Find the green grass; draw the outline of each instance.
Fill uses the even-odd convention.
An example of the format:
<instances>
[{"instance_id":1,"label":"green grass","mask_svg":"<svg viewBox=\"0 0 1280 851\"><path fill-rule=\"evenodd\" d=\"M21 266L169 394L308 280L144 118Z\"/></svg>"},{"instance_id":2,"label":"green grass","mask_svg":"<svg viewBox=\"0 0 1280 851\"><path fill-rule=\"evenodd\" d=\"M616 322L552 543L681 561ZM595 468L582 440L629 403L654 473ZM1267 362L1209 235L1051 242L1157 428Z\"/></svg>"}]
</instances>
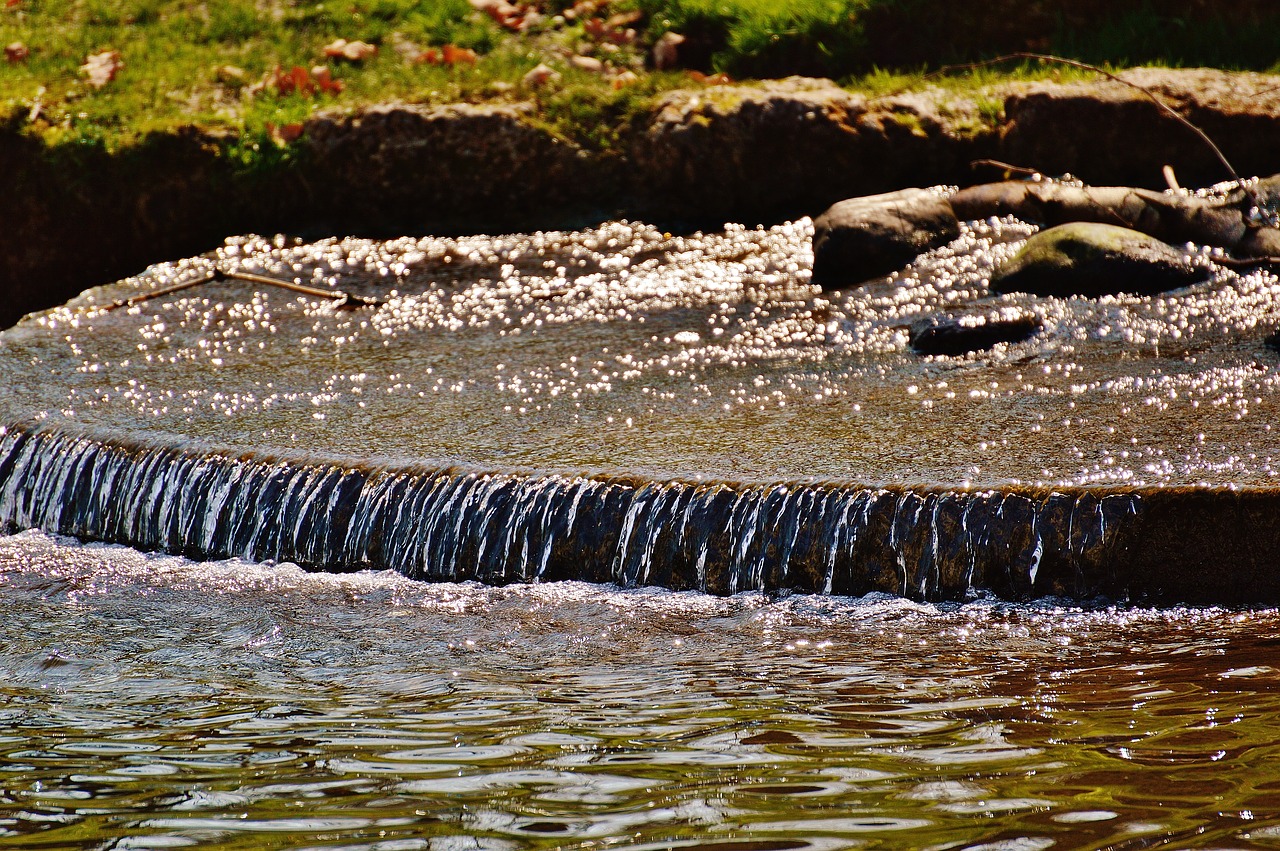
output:
<instances>
[{"instance_id":1,"label":"green grass","mask_svg":"<svg viewBox=\"0 0 1280 851\"><path fill-rule=\"evenodd\" d=\"M921 85L924 72L937 66L1030 47L1120 67L1138 62L1273 70L1280 55L1280 10L1268 0L1207 4L1193 0L1048 0L1030 5L1020 0L683 0L595 0L595 10L560 18L570 0L539 0L544 21L525 34L512 34L462 0L24 0L0 10L0 44L23 42L31 51L25 63L0 62L0 115L7 127L39 136L51 144L114 149L184 125L195 125L232 136L228 152L247 167L271 167L288 158L268 129L301 121L320 108L348 109L388 100L430 103L528 100L535 104L537 120L584 145L608 150L628 120L661 91L692 84L683 73L651 73L642 67L653 42L668 30L687 36L680 50L682 66L746 79L799 73L830 76L875 95ZM312 97L280 94L263 82L276 67L323 65L322 47L338 37L378 44L380 53L362 63L328 62L344 91ZM428 47L451 44L477 51L479 63L454 67L410 63L394 46L405 41ZM942 84L972 91L999 81L1079 73L1026 65L950 76ZM627 11L639 12L637 41L614 48L593 39L584 29L583 18L603 19ZM567 65L566 56L580 50L639 73L639 79L624 87ZM101 89L91 87L78 68L89 54L117 50L125 62L118 78ZM562 80L536 92L520 88L522 76L542 61L558 67ZM998 121L999 102L983 104L982 122Z\"/></svg>"}]
</instances>

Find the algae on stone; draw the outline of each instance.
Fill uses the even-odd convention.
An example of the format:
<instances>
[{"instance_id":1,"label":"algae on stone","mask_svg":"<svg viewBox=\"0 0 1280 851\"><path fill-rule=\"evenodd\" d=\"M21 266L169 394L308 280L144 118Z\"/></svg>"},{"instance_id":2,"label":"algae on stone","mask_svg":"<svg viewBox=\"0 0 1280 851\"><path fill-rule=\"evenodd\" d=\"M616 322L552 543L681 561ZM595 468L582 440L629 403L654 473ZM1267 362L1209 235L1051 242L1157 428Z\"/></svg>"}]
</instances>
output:
<instances>
[{"instance_id":1,"label":"algae on stone","mask_svg":"<svg viewBox=\"0 0 1280 851\"><path fill-rule=\"evenodd\" d=\"M1015 256L998 268L990 283L992 291L998 293L1024 292L1036 295L1064 297L1074 296L1095 297L1123 293L1143 295L1160 293L1203 281L1210 275L1207 267L1193 264L1186 253L1156 239L1131 229L1093 222L1076 222L1051 228L1032 236Z\"/></svg>"}]
</instances>

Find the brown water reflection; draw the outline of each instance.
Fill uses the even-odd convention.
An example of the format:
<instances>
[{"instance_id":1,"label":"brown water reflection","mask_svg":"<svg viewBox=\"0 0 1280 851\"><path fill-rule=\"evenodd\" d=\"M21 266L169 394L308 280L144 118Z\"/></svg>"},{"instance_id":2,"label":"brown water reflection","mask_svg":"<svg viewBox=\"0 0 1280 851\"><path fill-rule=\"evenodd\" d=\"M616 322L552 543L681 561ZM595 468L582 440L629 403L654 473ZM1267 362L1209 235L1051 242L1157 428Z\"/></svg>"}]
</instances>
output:
<instances>
[{"instance_id":1,"label":"brown water reflection","mask_svg":"<svg viewBox=\"0 0 1280 851\"><path fill-rule=\"evenodd\" d=\"M1082 609L987 602L936 608L893 599L714 597L569 584L499 588L418 584L393 575L313 576L292 568L227 563L199 564L26 534L0 540L0 598L3 602L0 703L0 848L712 848L717 849L1274 847L1280 844L1280 787L1275 770L1280 728L1274 659L1280 625L1276 611Z\"/></svg>"}]
</instances>

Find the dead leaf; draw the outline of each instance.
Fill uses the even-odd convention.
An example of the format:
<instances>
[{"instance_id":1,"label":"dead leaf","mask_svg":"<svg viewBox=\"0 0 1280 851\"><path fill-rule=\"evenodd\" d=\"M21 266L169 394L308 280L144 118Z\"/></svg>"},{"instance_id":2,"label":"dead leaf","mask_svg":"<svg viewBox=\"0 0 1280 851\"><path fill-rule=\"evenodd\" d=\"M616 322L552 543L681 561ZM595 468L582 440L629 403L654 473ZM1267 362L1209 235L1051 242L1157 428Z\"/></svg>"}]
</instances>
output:
<instances>
[{"instance_id":1,"label":"dead leaf","mask_svg":"<svg viewBox=\"0 0 1280 851\"><path fill-rule=\"evenodd\" d=\"M309 95L314 92L314 85L311 81L306 70L298 66L286 70L277 65L272 75L272 84L280 95L286 95L294 93Z\"/></svg>"},{"instance_id":2,"label":"dead leaf","mask_svg":"<svg viewBox=\"0 0 1280 851\"><path fill-rule=\"evenodd\" d=\"M29 48L23 43L18 40L7 45L4 50L6 60L11 64L18 64L26 61L30 54Z\"/></svg>"},{"instance_id":3,"label":"dead leaf","mask_svg":"<svg viewBox=\"0 0 1280 851\"><path fill-rule=\"evenodd\" d=\"M625 28L639 21L643 18L643 13L637 9L633 11L619 13L613 15L605 21L606 27L613 30Z\"/></svg>"},{"instance_id":4,"label":"dead leaf","mask_svg":"<svg viewBox=\"0 0 1280 851\"><path fill-rule=\"evenodd\" d=\"M451 45L445 45L442 49L442 57L444 64L450 65L465 64L473 66L477 64L478 58L474 50L456 47Z\"/></svg>"},{"instance_id":5,"label":"dead leaf","mask_svg":"<svg viewBox=\"0 0 1280 851\"><path fill-rule=\"evenodd\" d=\"M317 88L322 92L326 93L337 94L343 90L343 85L341 81L333 79L329 68L322 66L317 66L312 68L311 75Z\"/></svg>"},{"instance_id":6,"label":"dead leaf","mask_svg":"<svg viewBox=\"0 0 1280 851\"><path fill-rule=\"evenodd\" d=\"M268 122L265 126L269 136L277 146L285 147L297 140L303 135L305 129L303 123L292 123L278 126Z\"/></svg>"},{"instance_id":7,"label":"dead leaf","mask_svg":"<svg viewBox=\"0 0 1280 851\"><path fill-rule=\"evenodd\" d=\"M535 67L525 74L522 79L523 85L528 88L539 88L545 85L557 83L561 78L561 75L551 67L543 63Z\"/></svg>"},{"instance_id":8,"label":"dead leaf","mask_svg":"<svg viewBox=\"0 0 1280 851\"><path fill-rule=\"evenodd\" d=\"M591 18L583 22L583 29L585 34L590 38L597 41L602 40L605 36L607 32L607 26L605 22L598 18Z\"/></svg>"},{"instance_id":9,"label":"dead leaf","mask_svg":"<svg viewBox=\"0 0 1280 851\"><path fill-rule=\"evenodd\" d=\"M639 80L639 76L630 70L623 70L612 77L612 86L615 90L619 90L628 85L634 84Z\"/></svg>"},{"instance_id":10,"label":"dead leaf","mask_svg":"<svg viewBox=\"0 0 1280 851\"><path fill-rule=\"evenodd\" d=\"M654 67L658 70L669 70L678 66L678 47L687 40L686 37L677 33L668 31L661 36L654 45L653 50Z\"/></svg>"},{"instance_id":11,"label":"dead leaf","mask_svg":"<svg viewBox=\"0 0 1280 851\"><path fill-rule=\"evenodd\" d=\"M377 54L378 48L374 45L361 41L349 41L339 38L324 47L323 52L326 58L341 59L352 62L360 62Z\"/></svg>"},{"instance_id":12,"label":"dead leaf","mask_svg":"<svg viewBox=\"0 0 1280 851\"><path fill-rule=\"evenodd\" d=\"M80 71L88 77L89 84L99 90L115 79L124 64L122 58L117 51L104 51L99 53L88 56L84 64L80 66Z\"/></svg>"},{"instance_id":13,"label":"dead leaf","mask_svg":"<svg viewBox=\"0 0 1280 851\"><path fill-rule=\"evenodd\" d=\"M478 57L474 50L457 47L453 45L446 45L441 48L428 48L424 50L413 60L420 64L445 65L452 66L462 64L474 66L478 62Z\"/></svg>"},{"instance_id":14,"label":"dead leaf","mask_svg":"<svg viewBox=\"0 0 1280 851\"><path fill-rule=\"evenodd\" d=\"M343 90L343 83L332 78L332 71L324 66L314 66L310 72L299 66L293 66L289 71L277 66L272 75L272 84L281 96L295 93L310 97L318 92L336 94Z\"/></svg>"},{"instance_id":15,"label":"dead leaf","mask_svg":"<svg viewBox=\"0 0 1280 851\"><path fill-rule=\"evenodd\" d=\"M709 86L726 85L730 85L734 82L730 76L722 72L713 75L709 75L695 70L688 71L688 76L695 81Z\"/></svg>"},{"instance_id":16,"label":"dead leaf","mask_svg":"<svg viewBox=\"0 0 1280 851\"><path fill-rule=\"evenodd\" d=\"M580 55L573 55L569 60L571 64L580 69L592 73L602 73L605 68L604 63L600 60L593 57L589 57Z\"/></svg>"},{"instance_id":17,"label":"dead leaf","mask_svg":"<svg viewBox=\"0 0 1280 851\"><path fill-rule=\"evenodd\" d=\"M504 0L470 0L470 5L476 10L487 14L502 27L514 30L519 30L523 24L527 9L512 4Z\"/></svg>"}]
</instances>

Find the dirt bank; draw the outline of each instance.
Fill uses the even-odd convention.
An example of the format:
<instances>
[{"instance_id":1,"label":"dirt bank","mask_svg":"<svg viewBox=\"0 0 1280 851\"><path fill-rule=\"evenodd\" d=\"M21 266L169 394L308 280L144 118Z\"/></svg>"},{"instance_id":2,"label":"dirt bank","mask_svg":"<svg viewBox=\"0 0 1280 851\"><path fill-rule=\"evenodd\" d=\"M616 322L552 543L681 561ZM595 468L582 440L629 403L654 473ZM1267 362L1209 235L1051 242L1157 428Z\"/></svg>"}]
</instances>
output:
<instances>
[{"instance_id":1,"label":"dirt bank","mask_svg":"<svg viewBox=\"0 0 1280 851\"><path fill-rule=\"evenodd\" d=\"M1139 92L1116 83L1022 84L966 93L937 89L870 100L821 80L792 79L751 86L708 87L666 94L650 112L617 129L615 145L592 150L559 138L522 105L460 106L430 109L406 105L379 106L355 115L325 115L311 119L288 155L273 167L248 173L235 163L232 141L195 130L155 137L126 153L51 151L15 131L0 131L0 323L6 327L24 313L60 303L83 289L139 271L151 262L207 251L231 233L260 232L304 235L491 232L566 227L610 217L642 218L675 228L716 227L725 221L764 222L815 214L840 198L930 183L968 184L995 176L970 164L989 157L1054 173L1071 172L1089 182L1161 187L1161 166L1170 163L1186 186L1228 177L1199 140ZM1280 76L1197 70L1137 69L1128 78L1148 86L1214 138L1243 175L1280 171L1274 140L1280 136Z\"/></svg>"}]
</instances>

